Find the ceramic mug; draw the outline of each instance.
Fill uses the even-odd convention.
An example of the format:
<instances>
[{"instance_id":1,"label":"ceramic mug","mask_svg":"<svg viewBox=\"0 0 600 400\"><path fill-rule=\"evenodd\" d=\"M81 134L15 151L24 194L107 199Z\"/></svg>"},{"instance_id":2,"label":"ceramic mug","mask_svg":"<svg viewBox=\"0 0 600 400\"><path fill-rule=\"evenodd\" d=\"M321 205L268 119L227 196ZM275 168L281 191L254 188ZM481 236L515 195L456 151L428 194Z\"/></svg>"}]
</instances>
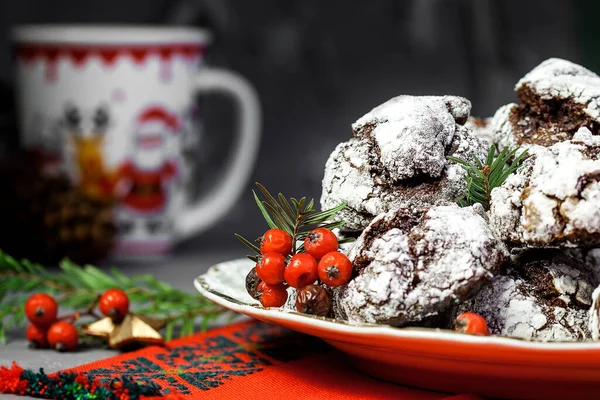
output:
<instances>
[{"instance_id":1,"label":"ceramic mug","mask_svg":"<svg viewBox=\"0 0 600 400\"><path fill-rule=\"evenodd\" d=\"M258 150L260 122L260 108L256 92L245 79L233 72L204 66L204 54L211 37L208 31L189 28L84 26L37 26L18 26L13 32L15 53L17 98L22 145L29 151L36 154L46 172L64 172L86 193L100 199L116 199L118 236L115 252L117 256L154 255L167 252L176 241L207 229L221 218L234 205L251 174ZM208 92L222 92L230 95L236 105L238 123L232 153L222 178L214 190L193 204L190 193L197 177L195 154L199 141L199 118L196 95Z\"/></svg>"}]
</instances>

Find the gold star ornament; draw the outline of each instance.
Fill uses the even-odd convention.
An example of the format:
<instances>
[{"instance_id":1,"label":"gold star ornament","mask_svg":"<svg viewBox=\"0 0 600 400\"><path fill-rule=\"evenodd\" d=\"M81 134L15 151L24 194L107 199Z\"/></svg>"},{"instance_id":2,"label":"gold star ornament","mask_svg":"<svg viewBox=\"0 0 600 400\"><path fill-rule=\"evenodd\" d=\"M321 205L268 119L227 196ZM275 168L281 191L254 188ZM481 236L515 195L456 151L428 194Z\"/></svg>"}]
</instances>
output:
<instances>
[{"instance_id":1,"label":"gold star ornament","mask_svg":"<svg viewBox=\"0 0 600 400\"><path fill-rule=\"evenodd\" d=\"M167 320L156 319L131 313L128 313L120 323L116 323L109 317L104 318L84 327L83 330L86 334L93 336L107 338L108 342L110 348L120 349L150 345L164 345L164 339L158 331L167 324Z\"/></svg>"}]
</instances>

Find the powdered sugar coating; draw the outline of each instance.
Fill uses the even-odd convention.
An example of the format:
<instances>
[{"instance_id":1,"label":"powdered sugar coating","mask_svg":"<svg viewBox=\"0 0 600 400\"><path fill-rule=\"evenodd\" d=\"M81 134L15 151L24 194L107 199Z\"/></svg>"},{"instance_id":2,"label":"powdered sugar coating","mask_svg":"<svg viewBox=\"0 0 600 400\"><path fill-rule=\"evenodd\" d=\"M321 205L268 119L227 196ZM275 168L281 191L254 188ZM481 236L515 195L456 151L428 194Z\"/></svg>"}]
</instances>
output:
<instances>
[{"instance_id":1,"label":"powdered sugar coating","mask_svg":"<svg viewBox=\"0 0 600 400\"><path fill-rule=\"evenodd\" d=\"M539 246L553 246L558 245L574 247L578 245L600 245L600 168L600 137L594 136L585 128L580 128L571 140L557 143L550 147L530 146L531 155L513 175L509 176L503 185L493 190L491 194L490 223L502 239L514 245Z\"/></svg>"},{"instance_id":2,"label":"powdered sugar coating","mask_svg":"<svg viewBox=\"0 0 600 400\"><path fill-rule=\"evenodd\" d=\"M370 139L376 147L380 163L393 182L418 176L440 177L447 163L446 150L453 140L458 126L464 124L470 112L471 104L466 98L452 96L412 96L402 95L391 99L375 108L355 122L352 126L356 137Z\"/></svg>"},{"instance_id":3,"label":"powdered sugar coating","mask_svg":"<svg viewBox=\"0 0 600 400\"><path fill-rule=\"evenodd\" d=\"M459 306L458 313L469 311L478 313L484 317L492 334L527 339L550 341L568 341L589 339L590 335L588 327L588 310L592 302L592 291L597 282L587 270L574 268L578 261L569 258L563 254L552 252L546 257L537 252L532 261L517 263L509 268L506 274L495 278L490 285L486 286L472 299Z\"/></svg>"},{"instance_id":4,"label":"powdered sugar coating","mask_svg":"<svg viewBox=\"0 0 600 400\"><path fill-rule=\"evenodd\" d=\"M517 146L517 142L515 138L513 126L509 119L510 115L518 109L518 104L510 103L499 108L491 119L490 124L489 124L492 137L492 141L500 151L506 148L512 149Z\"/></svg>"},{"instance_id":5,"label":"powdered sugar coating","mask_svg":"<svg viewBox=\"0 0 600 400\"><path fill-rule=\"evenodd\" d=\"M536 145L547 146L570 139L577 130L583 127L590 129L593 134L597 134L600 128L600 77L584 67L562 59L552 58L543 62L519 80L515 87L520 103L503 106L496 113L492 120L491 127L494 137L494 141L500 149L508 147Z\"/></svg>"},{"instance_id":6,"label":"powdered sugar coating","mask_svg":"<svg viewBox=\"0 0 600 400\"><path fill-rule=\"evenodd\" d=\"M466 128L470 130L472 135L481 139L488 145L488 147L494 144L494 132L491 125L492 118L488 118L484 119L472 117L470 116L464 125Z\"/></svg>"},{"instance_id":7,"label":"powdered sugar coating","mask_svg":"<svg viewBox=\"0 0 600 400\"><path fill-rule=\"evenodd\" d=\"M353 139L340 143L334 150L327 161L325 167L325 172L322 185L323 189L320 202L322 209L329 209L345 202L347 206L336 215L336 220L344 221L344 230L351 231L359 231L370 222L372 215L382 209L384 204L393 203L393 196L383 189L380 179L375 176L369 159L370 145L366 139Z\"/></svg>"},{"instance_id":8,"label":"powdered sugar coating","mask_svg":"<svg viewBox=\"0 0 600 400\"><path fill-rule=\"evenodd\" d=\"M336 303L341 309L337 314L346 316L349 321L401 325L418 321L443 311L456 302L466 299L484 283L490 279L506 257L506 250L503 244L495 238L483 217L471 208L461 208L455 205L431 207L427 210L401 209L378 216L357 240L350 257L358 273L349 283L338 292L339 299Z\"/></svg>"},{"instance_id":9,"label":"powdered sugar coating","mask_svg":"<svg viewBox=\"0 0 600 400\"><path fill-rule=\"evenodd\" d=\"M450 149L447 151L446 156L452 155L466 160L473 161L473 155L476 155L480 159L484 159L487 154L489 147L488 143L479 137L473 134L471 130L463 126L458 127L458 128ZM446 171L458 166L454 163L447 163L446 167Z\"/></svg>"},{"instance_id":10,"label":"powdered sugar coating","mask_svg":"<svg viewBox=\"0 0 600 400\"><path fill-rule=\"evenodd\" d=\"M394 182L384 173L373 142L367 138L353 138L338 145L326 162L321 201L321 209L328 209L347 202L347 206L336 216L336 220L343 220L345 223L342 229L346 231L362 231L375 216L388 211L408 206L425 207L436 204L454 202L466 193L465 170L458 165L447 161L441 177L436 179L415 180ZM480 158L485 157L487 145L481 140L471 135L468 129L459 125L446 154L471 160L474 153Z\"/></svg>"},{"instance_id":11,"label":"powdered sugar coating","mask_svg":"<svg viewBox=\"0 0 600 400\"><path fill-rule=\"evenodd\" d=\"M585 106L585 113L595 120L600 121L600 77L591 71L581 66L566 60L555 58L550 58L543 62L519 80L515 87L517 91L527 87L531 89L543 99L571 99L575 102Z\"/></svg>"}]
</instances>

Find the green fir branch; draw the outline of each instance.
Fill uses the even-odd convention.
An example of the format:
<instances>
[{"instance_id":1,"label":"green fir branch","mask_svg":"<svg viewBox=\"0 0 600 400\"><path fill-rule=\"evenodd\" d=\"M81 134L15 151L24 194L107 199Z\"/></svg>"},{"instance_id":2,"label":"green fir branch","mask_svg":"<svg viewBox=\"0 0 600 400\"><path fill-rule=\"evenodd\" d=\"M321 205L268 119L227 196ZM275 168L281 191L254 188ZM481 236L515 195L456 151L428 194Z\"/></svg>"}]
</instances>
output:
<instances>
[{"instance_id":1,"label":"green fir branch","mask_svg":"<svg viewBox=\"0 0 600 400\"><path fill-rule=\"evenodd\" d=\"M264 207L261 201L255 192L253 190L253 193L255 201L267 223L270 228L276 228L276 226L266 209Z\"/></svg>"},{"instance_id":2,"label":"green fir branch","mask_svg":"<svg viewBox=\"0 0 600 400\"><path fill-rule=\"evenodd\" d=\"M487 211L490 207L491 195L494 188L501 186L512 173L520 166L528 151L527 148L516 157L514 157L520 147L510 150L506 147L497 155L496 147L493 144L488 151L485 162L481 160L473 153L474 162L470 162L460 158L452 156L446 157L451 161L455 162L460 165L465 169L466 173L467 192L465 196L457 201L461 207L466 207L478 203L482 204Z\"/></svg>"},{"instance_id":3,"label":"green fir branch","mask_svg":"<svg viewBox=\"0 0 600 400\"><path fill-rule=\"evenodd\" d=\"M323 227L329 229L339 228L343 225L343 221L332 221L334 216L346 206L345 203L331 209L330 210L318 211L314 209L315 200L311 199L307 202L306 196L300 199L292 198L286 198L282 193L278 193L277 196L273 196L264 186L257 182L256 185L265 200L261 200L255 191L252 192L257 205L269 227L283 230L291 235L293 245L292 254L303 250L303 245L297 243L304 240L312 229L319 227ZM250 255L247 257L253 261L257 262L260 256L260 250L258 246L236 233L235 236L256 255ZM350 238L347 242L355 239Z\"/></svg>"},{"instance_id":4,"label":"green fir branch","mask_svg":"<svg viewBox=\"0 0 600 400\"><path fill-rule=\"evenodd\" d=\"M162 282L148 274L139 275L128 277L113 267L108 273L90 265L80 266L68 260L61 261L59 272L51 272L42 266L26 260L18 261L0 250L0 343L6 343L6 330L21 327L25 325L24 303L32 292L45 292L54 296L60 306L78 310L87 309L106 289L117 288L123 290L129 297L132 311L141 315L146 315L156 318L163 318L169 321L169 339L176 326L185 325L185 329L181 328L181 334L194 332L194 325L197 319L201 319L200 324L205 327L208 322L230 312L197 294L189 294Z\"/></svg>"}]
</instances>

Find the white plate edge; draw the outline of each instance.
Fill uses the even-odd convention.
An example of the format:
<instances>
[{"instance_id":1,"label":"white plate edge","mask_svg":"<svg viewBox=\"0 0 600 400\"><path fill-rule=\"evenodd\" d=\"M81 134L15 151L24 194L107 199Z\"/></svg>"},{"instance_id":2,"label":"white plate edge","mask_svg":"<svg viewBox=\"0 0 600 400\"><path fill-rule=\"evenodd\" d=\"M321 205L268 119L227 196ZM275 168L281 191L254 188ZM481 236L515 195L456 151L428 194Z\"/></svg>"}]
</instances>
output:
<instances>
[{"instance_id":1,"label":"white plate edge","mask_svg":"<svg viewBox=\"0 0 600 400\"><path fill-rule=\"evenodd\" d=\"M244 261L247 259L235 259L212 265L205 274L203 274L194 279L194 287L207 299L235 312L250 316L254 315L267 317L275 320L280 319L314 327L319 329L344 333L350 333L361 336L370 336L374 334L383 335L399 339L422 339L435 341L440 340L476 344L492 344L522 349L555 350L568 350L572 351L595 350L600 350L600 342L552 342L530 341L497 336L481 336L462 334L455 334L451 332L421 329L405 329L388 326L355 325L330 321L311 317L306 317L288 310L276 309L266 309L248 305L231 302L224 297L207 290L201 282L202 277L222 265Z\"/></svg>"}]
</instances>

